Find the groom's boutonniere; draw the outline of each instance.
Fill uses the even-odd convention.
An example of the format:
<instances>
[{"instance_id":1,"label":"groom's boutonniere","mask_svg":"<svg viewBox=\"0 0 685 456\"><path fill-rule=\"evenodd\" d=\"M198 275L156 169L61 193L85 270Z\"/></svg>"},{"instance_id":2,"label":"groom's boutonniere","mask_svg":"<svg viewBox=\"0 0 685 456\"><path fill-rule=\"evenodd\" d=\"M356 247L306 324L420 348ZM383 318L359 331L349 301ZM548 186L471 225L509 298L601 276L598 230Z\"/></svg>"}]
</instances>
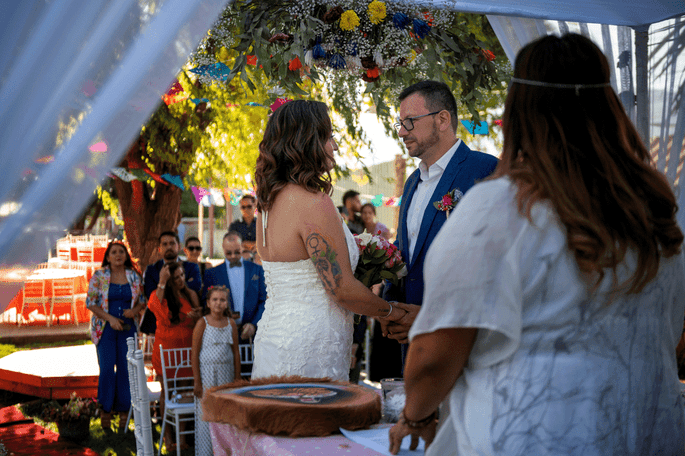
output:
<instances>
[{"instance_id":1,"label":"groom's boutonniere","mask_svg":"<svg viewBox=\"0 0 685 456\"><path fill-rule=\"evenodd\" d=\"M459 200L463 197L463 193L457 188L455 188L443 196L441 200L433 202L436 209L440 211L446 212L446 218L448 217L451 210L455 207Z\"/></svg>"}]
</instances>

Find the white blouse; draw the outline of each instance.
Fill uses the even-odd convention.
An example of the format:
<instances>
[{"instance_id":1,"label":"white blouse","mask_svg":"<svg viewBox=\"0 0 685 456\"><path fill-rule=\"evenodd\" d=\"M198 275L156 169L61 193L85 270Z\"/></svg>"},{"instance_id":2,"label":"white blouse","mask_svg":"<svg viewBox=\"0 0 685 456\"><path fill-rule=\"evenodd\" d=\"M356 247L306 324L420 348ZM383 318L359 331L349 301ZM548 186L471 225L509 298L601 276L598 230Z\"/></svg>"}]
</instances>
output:
<instances>
[{"instance_id":1,"label":"white blouse","mask_svg":"<svg viewBox=\"0 0 685 456\"><path fill-rule=\"evenodd\" d=\"M537 203L532 210L532 223L519 213L515 199L516 188L506 177L475 185L459 203L429 249L424 272L426 288L422 309L410 331L410 339L443 328L469 327L479 329L468 364L443 405L443 416L450 410L427 454L544 455L682 454L685 447L683 407L674 351L682 331L685 306L683 255L662 259L658 276L637 295L610 294L611 276L609 272L597 292L591 296L566 244L565 231L548 203ZM633 256L619 270L619 282L630 276Z\"/></svg>"}]
</instances>

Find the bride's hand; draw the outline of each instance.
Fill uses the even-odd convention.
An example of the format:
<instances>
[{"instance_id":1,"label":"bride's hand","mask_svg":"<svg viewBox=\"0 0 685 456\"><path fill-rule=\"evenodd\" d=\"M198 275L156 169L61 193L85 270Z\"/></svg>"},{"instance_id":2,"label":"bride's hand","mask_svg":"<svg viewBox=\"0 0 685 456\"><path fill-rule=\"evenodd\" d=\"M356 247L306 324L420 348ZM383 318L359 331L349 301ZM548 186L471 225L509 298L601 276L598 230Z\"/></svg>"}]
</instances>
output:
<instances>
[{"instance_id":1,"label":"bride's hand","mask_svg":"<svg viewBox=\"0 0 685 456\"><path fill-rule=\"evenodd\" d=\"M413 304L399 303L395 303L394 306L405 312L398 318L386 319L385 325L381 321L382 327L383 335L391 339L397 340L400 343L408 343L408 333L421 307Z\"/></svg>"}]
</instances>

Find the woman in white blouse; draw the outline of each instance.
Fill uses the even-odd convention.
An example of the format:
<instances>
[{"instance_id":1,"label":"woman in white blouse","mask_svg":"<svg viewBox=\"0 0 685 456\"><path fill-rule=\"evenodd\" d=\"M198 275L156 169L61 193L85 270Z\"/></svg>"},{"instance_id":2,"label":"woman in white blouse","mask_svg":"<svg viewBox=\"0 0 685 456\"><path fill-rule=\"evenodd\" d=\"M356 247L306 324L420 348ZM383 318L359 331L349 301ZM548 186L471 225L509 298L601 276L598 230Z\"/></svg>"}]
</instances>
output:
<instances>
[{"instance_id":1,"label":"woman in white blouse","mask_svg":"<svg viewBox=\"0 0 685 456\"><path fill-rule=\"evenodd\" d=\"M426 455L623 455L682 454L685 448L683 407L675 356L685 310L684 262L680 247L684 238L675 220L676 200L665 178L653 168L647 151L610 85L610 67L601 52L588 38L573 34L545 37L524 47L518 55L504 113L504 151L494 179L473 187L460 202L431 247L427 258L425 302L410 332L411 343L405 373L407 399L401 421L390 430L391 452L396 455L402 438L411 434L413 446L421 436L429 445Z\"/></svg>"}]
</instances>

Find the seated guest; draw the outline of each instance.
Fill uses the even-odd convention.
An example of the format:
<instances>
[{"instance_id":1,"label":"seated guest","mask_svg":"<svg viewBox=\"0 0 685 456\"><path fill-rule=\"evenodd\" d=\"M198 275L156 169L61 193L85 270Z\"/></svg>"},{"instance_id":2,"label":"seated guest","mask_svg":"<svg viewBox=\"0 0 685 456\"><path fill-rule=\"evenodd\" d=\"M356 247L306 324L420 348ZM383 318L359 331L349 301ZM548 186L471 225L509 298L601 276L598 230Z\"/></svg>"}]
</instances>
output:
<instances>
[{"instance_id":1,"label":"seated guest","mask_svg":"<svg viewBox=\"0 0 685 456\"><path fill-rule=\"evenodd\" d=\"M203 277L205 270L212 267L211 263L205 262L200 261L202 254L202 246L199 239L197 237L191 236L185 242L184 252L186 256L188 262L191 262L197 264L200 270L200 277Z\"/></svg>"},{"instance_id":2,"label":"seated guest","mask_svg":"<svg viewBox=\"0 0 685 456\"><path fill-rule=\"evenodd\" d=\"M162 380L160 345L165 349L192 347L192 336L195 324L202 315L202 311L197 294L186 283L184 270L179 262L172 262L162 267L159 276L159 282L149 301L149 310L155 314L157 324L152 359L153 368L157 374L158 380ZM171 445L171 426L166 426L165 431L165 439L168 450ZM164 416L164 392L162 391L160 406L161 416ZM176 375L184 377L193 376L192 371L180 372Z\"/></svg>"},{"instance_id":3,"label":"seated guest","mask_svg":"<svg viewBox=\"0 0 685 456\"><path fill-rule=\"evenodd\" d=\"M685 301L683 234L676 221L677 201L667 179L656 169L648 151L611 86L611 68L601 50L584 35L546 36L523 47L517 56L503 115L504 149L494 179L473 186L459 202L430 247L425 264L425 297L409 333L410 343L405 370L406 402L401 420L390 431L391 453L397 454L403 437L411 434L413 447L421 436L428 446L425 455L682 455L685 447L684 406L674 353L682 332Z\"/></svg>"},{"instance_id":4,"label":"seated guest","mask_svg":"<svg viewBox=\"0 0 685 456\"><path fill-rule=\"evenodd\" d=\"M147 266L144 276L144 292L148 301L151 295L156 289L159 282L160 272L166 264L177 262L180 245L180 241L178 235L172 231L167 231L160 234L158 251L162 255L163 259ZM199 265L189 261L182 261L187 286L198 294L201 290L202 284ZM156 326L155 321L155 315L146 310L139 330L144 333L154 335Z\"/></svg>"},{"instance_id":5,"label":"seated guest","mask_svg":"<svg viewBox=\"0 0 685 456\"><path fill-rule=\"evenodd\" d=\"M253 195L247 194L240 199L240 210L242 215L242 219L232 222L228 228L228 232L237 232L242 240L243 246L243 259L250 259L255 249L256 237L256 220L255 216L256 204L256 199Z\"/></svg>"},{"instance_id":6,"label":"seated guest","mask_svg":"<svg viewBox=\"0 0 685 456\"><path fill-rule=\"evenodd\" d=\"M236 317L241 343L251 342L256 332L258 323L262 315L266 298L266 288L263 268L250 261L244 260L242 256L243 251L239 234L235 232L229 232L224 236L222 246L227 260L218 266L208 269L205 273L203 287L203 300L206 296L207 291L210 287L218 285L226 286L229 290L229 309Z\"/></svg>"}]
</instances>

